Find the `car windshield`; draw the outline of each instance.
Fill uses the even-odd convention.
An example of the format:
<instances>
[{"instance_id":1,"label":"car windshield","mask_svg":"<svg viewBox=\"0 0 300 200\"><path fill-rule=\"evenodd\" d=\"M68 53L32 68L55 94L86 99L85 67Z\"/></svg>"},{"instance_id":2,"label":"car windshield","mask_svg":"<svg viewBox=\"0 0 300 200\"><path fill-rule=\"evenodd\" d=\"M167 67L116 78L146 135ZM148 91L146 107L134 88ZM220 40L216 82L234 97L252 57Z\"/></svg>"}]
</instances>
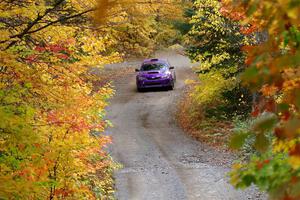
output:
<instances>
[{"instance_id":1,"label":"car windshield","mask_svg":"<svg viewBox=\"0 0 300 200\"><path fill-rule=\"evenodd\" d=\"M150 63L152 64L148 63L150 64L143 64L141 68L141 71L145 71L158 70L162 69L166 67L166 65L162 63Z\"/></svg>"}]
</instances>

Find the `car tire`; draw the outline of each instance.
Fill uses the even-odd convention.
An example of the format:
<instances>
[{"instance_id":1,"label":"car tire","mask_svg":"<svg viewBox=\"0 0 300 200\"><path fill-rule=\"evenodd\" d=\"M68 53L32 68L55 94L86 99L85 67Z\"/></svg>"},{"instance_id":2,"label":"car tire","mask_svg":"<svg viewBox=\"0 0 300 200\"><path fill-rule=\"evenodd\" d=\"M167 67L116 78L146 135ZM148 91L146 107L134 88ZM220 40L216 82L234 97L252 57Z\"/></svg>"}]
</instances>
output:
<instances>
[{"instance_id":1,"label":"car tire","mask_svg":"<svg viewBox=\"0 0 300 200\"><path fill-rule=\"evenodd\" d=\"M173 90L174 88L174 82L173 80L170 86L169 85L169 90Z\"/></svg>"},{"instance_id":2,"label":"car tire","mask_svg":"<svg viewBox=\"0 0 300 200\"><path fill-rule=\"evenodd\" d=\"M137 88L138 93L139 92L143 92L143 89L141 88Z\"/></svg>"}]
</instances>

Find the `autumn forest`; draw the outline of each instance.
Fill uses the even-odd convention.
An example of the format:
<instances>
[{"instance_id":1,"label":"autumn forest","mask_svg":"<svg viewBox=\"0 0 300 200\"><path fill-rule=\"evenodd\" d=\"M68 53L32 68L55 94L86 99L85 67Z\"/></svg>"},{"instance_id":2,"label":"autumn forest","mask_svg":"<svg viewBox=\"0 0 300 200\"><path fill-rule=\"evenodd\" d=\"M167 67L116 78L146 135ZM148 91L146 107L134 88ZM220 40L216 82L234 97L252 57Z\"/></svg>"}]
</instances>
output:
<instances>
[{"instance_id":1,"label":"autumn forest","mask_svg":"<svg viewBox=\"0 0 300 200\"><path fill-rule=\"evenodd\" d=\"M188 69L192 72L184 81L183 91L177 103L176 122L190 137L213 148L221 148L237 157L232 163L230 172L224 175L236 190L254 187L270 199L287 200L296 200L300 198L300 0L246 0L242 1L230 0L62 0L0 0L0 7L0 162L0 200L74 199L116 199L116 179L113 174L124 167L122 163L113 158L109 149L114 147L114 139L105 131L119 125L112 123L107 114L112 98L119 93L113 82L134 74L134 68L117 68L108 72L105 66L138 58L144 59L153 57L157 51L164 49L175 51L188 58L194 64ZM138 94L139 95L151 95L149 92Z\"/></svg>"}]
</instances>

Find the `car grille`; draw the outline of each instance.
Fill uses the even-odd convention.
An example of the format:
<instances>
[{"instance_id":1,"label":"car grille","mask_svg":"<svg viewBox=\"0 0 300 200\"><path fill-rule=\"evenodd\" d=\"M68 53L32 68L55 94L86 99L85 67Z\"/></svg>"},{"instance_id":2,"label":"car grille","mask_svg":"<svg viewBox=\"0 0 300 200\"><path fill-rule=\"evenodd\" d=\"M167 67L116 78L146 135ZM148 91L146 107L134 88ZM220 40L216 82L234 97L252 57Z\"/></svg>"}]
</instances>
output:
<instances>
[{"instance_id":1,"label":"car grille","mask_svg":"<svg viewBox=\"0 0 300 200\"><path fill-rule=\"evenodd\" d=\"M147 85L161 85L161 83L159 82L151 82L147 83Z\"/></svg>"},{"instance_id":2,"label":"car grille","mask_svg":"<svg viewBox=\"0 0 300 200\"><path fill-rule=\"evenodd\" d=\"M156 80L161 79L161 77L147 77L148 80Z\"/></svg>"}]
</instances>

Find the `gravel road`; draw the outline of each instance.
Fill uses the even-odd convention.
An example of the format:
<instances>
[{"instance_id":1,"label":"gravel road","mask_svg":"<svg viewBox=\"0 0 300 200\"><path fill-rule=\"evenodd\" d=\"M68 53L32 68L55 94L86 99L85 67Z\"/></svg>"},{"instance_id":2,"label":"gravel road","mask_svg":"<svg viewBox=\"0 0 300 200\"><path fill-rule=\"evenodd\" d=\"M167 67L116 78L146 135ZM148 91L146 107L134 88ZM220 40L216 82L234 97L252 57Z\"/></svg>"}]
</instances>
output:
<instances>
[{"instance_id":1,"label":"gravel road","mask_svg":"<svg viewBox=\"0 0 300 200\"><path fill-rule=\"evenodd\" d=\"M228 167L232 161L232 157L228 153L220 152L194 140L183 133L183 132L176 124L175 116L176 108L176 104L184 87L184 80L192 76L189 59L173 52L162 52L157 56L167 58L176 69L177 77L177 82L174 91L148 91L140 94L136 90L134 72L120 79L115 81L116 93L115 97L111 101L111 105L108 109L108 114L107 118L111 120L115 127L108 129L106 133L113 136L113 144L109 149L114 159L123 165L123 169L119 170L115 172L116 184L116 198L120 200L182 200L186 199L193 200L231 200L264 199L253 188L246 191L237 191L229 184L226 175L229 170ZM138 62L133 62L122 64L127 66L141 64ZM112 67L118 67L118 65L113 65Z\"/></svg>"}]
</instances>

